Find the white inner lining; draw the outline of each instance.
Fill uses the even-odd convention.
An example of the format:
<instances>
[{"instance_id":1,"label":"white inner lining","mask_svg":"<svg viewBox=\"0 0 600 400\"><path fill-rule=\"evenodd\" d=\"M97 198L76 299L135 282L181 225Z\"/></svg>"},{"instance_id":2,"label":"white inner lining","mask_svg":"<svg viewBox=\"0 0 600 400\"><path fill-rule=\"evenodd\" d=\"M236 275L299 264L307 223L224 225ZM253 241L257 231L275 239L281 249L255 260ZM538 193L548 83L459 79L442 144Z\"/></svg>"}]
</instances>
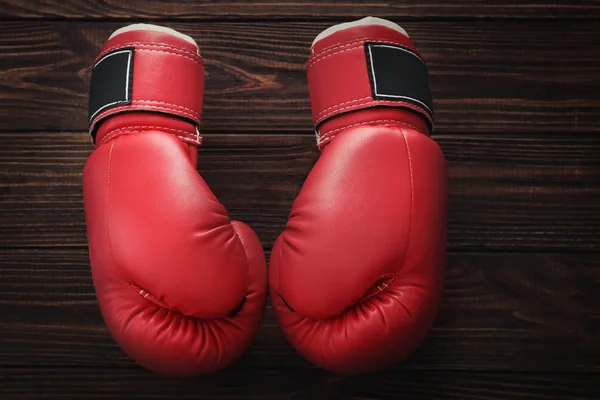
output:
<instances>
[{"instance_id":1,"label":"white inner lining","mask_svg":"<svg viewBox=\"0 0 600 400\"><path fill-rule=\"evenodd\" d=\"M123 27L113 32L109 39L109 40L118 35L123 33L132 31L141 30L151 31L164 33L173 35L186 41L198 47L194 39L187 35L181 33L173 29L167 27L150 24L145 24L142 23L138 24L134 24Z\"/></svg>"},{"instance_id":2,"label":"white inner lining","mask_svg":"<svg viewBox=\"0 0 600 400\"><path fill-rule=\"evenodd\" d=\"M311 47L313 47L319 41L339 31L354 27L361 26L378 25L387 27L397 31L408 37L409 37L408 33L401 27L399 25L388 20L376 17L370 17L370 16L362 19L350 22L335 25L325 30L318 35L314 40Z\"/></svg>"}]
</instances>

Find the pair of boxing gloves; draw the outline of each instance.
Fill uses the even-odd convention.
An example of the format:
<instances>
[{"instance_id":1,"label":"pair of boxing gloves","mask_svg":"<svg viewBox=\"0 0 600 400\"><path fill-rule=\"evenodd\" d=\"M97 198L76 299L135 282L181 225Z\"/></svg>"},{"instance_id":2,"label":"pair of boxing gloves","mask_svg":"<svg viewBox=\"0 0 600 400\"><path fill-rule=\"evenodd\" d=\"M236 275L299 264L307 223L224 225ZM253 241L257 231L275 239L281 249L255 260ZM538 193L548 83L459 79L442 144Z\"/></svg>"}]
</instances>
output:
<instances>
[{"instance_id":1,"label":"pair of boxing gloves","mask_svg":"<svg viewBox=\"0 0 600 400\"><path fill-rule=\"evenodd\" d=\"M89 106L90 133L96 148L85 165L83 180L85 212L93 279L101 312L114 339L129 356L150 370L175 375L200 375L214 372L231 364L249 346L263 319L268 289L276 319L289 343L310 362L339 373L363 373L385 368L409 355L421 343L432 324L441 299L446 251L446 178L444 157L438 145L429 137L434 126L427 68L406 32L395 23L372 17L328 28L314 40L307 67L311 104L320 155L293 204L288 223L272 248L268 277L263 249L257 235L244 223L232 220L196 170L201 139L199 129L204 84L203 61L192 38L165 27L140 24L118 29L107 42L93 67Z\"/></svg>"}]
</instances>

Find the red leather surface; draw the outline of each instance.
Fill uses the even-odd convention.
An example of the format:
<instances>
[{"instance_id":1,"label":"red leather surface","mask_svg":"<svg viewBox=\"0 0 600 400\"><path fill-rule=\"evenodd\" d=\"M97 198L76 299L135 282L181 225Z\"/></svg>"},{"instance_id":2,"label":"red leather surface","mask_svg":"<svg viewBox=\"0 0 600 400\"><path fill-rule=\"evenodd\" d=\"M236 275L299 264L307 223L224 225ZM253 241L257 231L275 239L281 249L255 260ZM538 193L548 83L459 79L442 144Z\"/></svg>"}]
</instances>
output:
<instances>
[{"instance_id":1,"label":"red leather surface","mask_svg":"<svg viewBox=\"0 0 600 400\"><path fill-rule=\"evenodd\" d=\"M358 112L351 112L339 115L334 118L330 118L321 125L317 137L317 143L320 150L324 147L340 133L348 129L360 126L379 125L391 125L396 126L401 123L404 126L418 131L427 135L429 134L429 126L421 116L411 111L400 108L391 108L375 107L361 110Z\"/></svg>"},{"instance_id":2,"label":"red leather surface","mask_svg":"<svg viewBox=\"0 0 600 400\"><path fill-rule=\"evenodd\" d=\"M199 147L202 143L202 139L196 125L184 120L174 118L170 116L149 111L137 112L129 112L113 115L101 123L98 128L95 141L98 146L120 135L133 134L140 133L149 130L159 130L170 134L186 142Z\"/></svg>"},{"instance_id":3,"label":"red leather surface","mask_svg":"<svg viewBox=\"0 0 600 400\"><path fill-rule=\"evenodd\" d=\"M322 154L307 178L294 204L285 230L276 241L270 260L270 283L272 303L278 322L291 344L308 360L329 370L345 373L371 372L388 366L406 357L422 342L432 325L440 302L443 284L446 253L446 173L444 156L438 146L427 134L427 123L416 114L402 109L370 108L336 116L329 122L333 127L322 145ZM328 92L349 90L355 83L354 77L345 75L348 81L338 87L328 83ZM335 36L351 40L345 31ZM311 85L311 101L314 92Z\"/></svg>"},{"instance_id":4,"label":"red leather surface","mask_svg":"<svg viewBox=\"0 0 600 400\"><path fill-rule=\"evenodd\" d=\"M266 295L266 269L263 250L255 233L244 224L230 220L226 210L218 201L196 170L198 154L197 145L187 133L196 132L193 124L165 115L146 112L114 115L102 124L97 140L98 146L86 163L83 176L84 200L92 272L98 300L103 316L112 335L126 353L144 366L155 371L179 375L197 375L210 373L229 365L248 347L263 318ZM192 87L187 84L168 88L173 94L186 92L181 98L202 97L202 86ZM150 42L154 36L137 32L140 41ZM245 297L246 301L238 312L234 313ZM167 89L159 82L155 82L157 88ZM157 70L168 66L156 63ZM119 36L110 43L118 43Z\"/></svg>"},{"instance_id":5,"label":"red leather surface","mask_svg":"<svg viewBox=\"0 0 600 400\"><path fill-rule=\"evenodd\" d=\"M188 90L192 88L204 88L203 62L196 47L192 44L178 37L165 33L149 31L129 31L121 34L111 39L106 43L96 61L107 53L118 49L131 47L135 47L132 101L130 105L124 105L108 109L95 116L90 126L91 132L102 119L115 114L133 110L162 112L180 116L199 124L203 98L201 90ZM185 88L185 90L173 90L177 88Z\"/></svg>"},{"instance_id":6,"label":"red leather surface","mask_svg":"<svg viewBox=\"0 0 600 400\"><path fill-rule=\"evenodd\" d=\"M316 126L334 116L356 110L374 107L400 107L414 111L433 121L428 111L422 108L406 102L382 100L375 100L372 96L367 67L367 63L364 46L365 42L390 44L403 46L419 54L408 37L401 33L388 27L377 25L368 25L355 27L339 31L317 42L311 50L311 56L307 64L307 71L313 119ZM321 135L328 133L322 129L318 129Z\"/></svg>"}]
</instances>

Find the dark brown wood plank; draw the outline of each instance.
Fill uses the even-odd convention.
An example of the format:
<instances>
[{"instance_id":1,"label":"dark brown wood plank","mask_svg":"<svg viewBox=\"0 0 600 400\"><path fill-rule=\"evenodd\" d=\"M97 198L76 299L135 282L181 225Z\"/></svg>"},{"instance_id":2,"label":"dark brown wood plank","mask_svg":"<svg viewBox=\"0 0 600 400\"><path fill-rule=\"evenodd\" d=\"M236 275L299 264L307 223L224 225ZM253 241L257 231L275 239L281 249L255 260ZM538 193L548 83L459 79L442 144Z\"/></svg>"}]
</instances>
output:
<instances>
[{"instance_id":1,"label":"dark brown wood plank","mask_svg":"<svg viewBox=\"0 0 600 400\"><path fill-rule=\"evenodd\" d=\"M597 295L600 288L600 254L495 254L449 253L444 300L432 333L412 357L394 367L393 371L422 370L425 376L432 370L499 370L600 372L600 300ZM83 249L0 249L0 366L92 366L109 368L134 365L112 340L104 325L94 294L87 251ZM297 355L281 334L269 305L263 325L252 347L234 368L272 368L305 367L309 364Z\"/></svg>"},{"instance_id":2,"label":"dark brown wood plank","mask_svg":"<svg viewBox=\"0 0 600 400\"><path fill-rule=\"evenodd\" d=\"M295 370L290 371L268 370L230 370L208 377L183 379L159 376L138 368L134 369L104 369L92 368L88 369L42 368L19 368L17 369L0 369L0 394L9 399L38 399L42 398L79 399L95 398L110 399L244 399L248 398L272 400L283 399L289 400L306 398L308 394L320 396L310 398L316 400L325 399L324 394L319 392L329 384L326 373L316 370Z\"/></svg>"},{"instance_id":3,"label":"dark brown wood plank","mask_svg":"<svg viewBox=\"0 0 600 400\"><path fill-rule=\"evenodd\" d=\"M428 62L437 115L438 133L545 132L597 132L600 128L600 27L596 22L574 21L547 22L471 21L460 22L429 22L407 21L404 25ZM331 23L307 23L272 22L267 23L174 23L169 25L194 37L199 43L207 64L206 93L202 129L217 132L312 131L305 67L310 44L315 35ZM3 22L0 28L0 130L85 130L90 65L111 32L123 24L103 22Z\"/></svg>"},{"instance_id":4,"label":"dark brown wood plank","mask_svg":"<svg viewBox=\"0 0 600 400\"><path fill-rule=\"evenodd\" d=\"M199 378L174 378L158 376L140 369L76 369L54 368L20 368L11 370L0 369L0 393L9 399L38 399L42 398L79 399L83 398L126 399L243 399L252 398L270 400L323 400L328 399L369 400L406 399L431 400L461 400L468 399L491 400L531 400L535 399L554 400L596 400L600 394L598 375L572 374L517 373L511 372L492 373L472 372L421 372L383 373L357 377L332 375L318 370L258 370L226 371L214 376Z\"/></svg>"},{"instance_id":5,"label":"dark brown wood plank","mask_svg":"<svg viewBox=\"0 0 600 400\"><path fill-rule=\"evenodd\" d=\"M530 250L596 250L600 243L600 137L595 135L536 135L517 134L513 135L448 135L436 136L447 158L449 181L449 245L451 249ZM29 247L86 246L85 224L82 199L81 174L84 165L93 148L86 133L0 133L0 247ZM209 135L199 153L199 171L235 219L243 220L255 228L267 250L284 227L291 205L308 173L318 156L313 135Z\"/></svg>"},{"instance_id":6,"label":"dark brown wood plank","mask_svg":"<svg viewBox=\"0 0 600 400\"><path fill-rule=\"evenodd\" d=\"M82 18L171 20L178 19L208 20L215 19L239 19L290 18L301 19L348 18L358 18L368 15L384 16L388 18L481 18L485 17L502 18L597 18L600 13L600 6L597 1L591 0L568 1L534 0L523 1L511 0L500 2L488 0L456 0L444 1L438 0L406 1L387 1L377 0L368 2L353 0L319 2L266 0L260 1L154 1L150 2L139 0L125 2L113 0L94 1L88 0L47 0L43 1L1 0L0 5L0 18Z\"/></svg>"}]
</instances>

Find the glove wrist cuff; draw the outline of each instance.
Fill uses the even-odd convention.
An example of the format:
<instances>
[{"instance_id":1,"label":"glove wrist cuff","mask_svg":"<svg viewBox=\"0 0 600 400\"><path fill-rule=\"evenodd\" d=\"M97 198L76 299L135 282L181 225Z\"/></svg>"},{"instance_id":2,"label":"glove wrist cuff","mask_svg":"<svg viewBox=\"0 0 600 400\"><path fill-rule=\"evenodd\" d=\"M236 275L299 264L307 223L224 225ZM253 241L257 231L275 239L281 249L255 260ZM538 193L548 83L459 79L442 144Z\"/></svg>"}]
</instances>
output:
<instances>
[{"instance_id":1,"label":"glove wrist cuff","mask_svg":"<svg viewBox=\"0 0 600 400\"><path fill-rule=\"evenodd\" d=\"M354 111L377 107L400 108L412 111L420 116L429 126L428 131L433 130L433 115L428 73L426 65L404 30L391 22L371 17L361 20L332 27L325 31L315 39L307 66L308 79L314 125L317 132L324 122L337 116Z\"/></svg>"},{"instance_id":2,"label":"glove wrist cuff","mask_svg":"<svg viewBox=\"0 0 600 400\"><path fill-rule=\"evenodd\" d=\"M369 108L360 112L344 114L336 118L330 119L324 122L317 133L317 145L320 151L338 135L350 129L366 126L387 126L414 130L426 135L429 133L429 128L425 120L417 115L417 114L402 108L387 108L383 109Z\"/></svg>"},{"instance_id":3,"label":"glove wrist cuff","mask_svg":"<svg viewBox=\"0 0 600 400\"><path fill-rule=\"evenodd\" d=\"M190 38L170 29L152 25L140 24L124 28L114 33L105 45L93 66L91 82L89 106L89 132L95 142L98 127L105 121L114 115L140 111L166 115L180 119L192 124L197 128L199 124L203 98L204 77L203 62L196 43Z\"/></svg>"}]
</instances>

